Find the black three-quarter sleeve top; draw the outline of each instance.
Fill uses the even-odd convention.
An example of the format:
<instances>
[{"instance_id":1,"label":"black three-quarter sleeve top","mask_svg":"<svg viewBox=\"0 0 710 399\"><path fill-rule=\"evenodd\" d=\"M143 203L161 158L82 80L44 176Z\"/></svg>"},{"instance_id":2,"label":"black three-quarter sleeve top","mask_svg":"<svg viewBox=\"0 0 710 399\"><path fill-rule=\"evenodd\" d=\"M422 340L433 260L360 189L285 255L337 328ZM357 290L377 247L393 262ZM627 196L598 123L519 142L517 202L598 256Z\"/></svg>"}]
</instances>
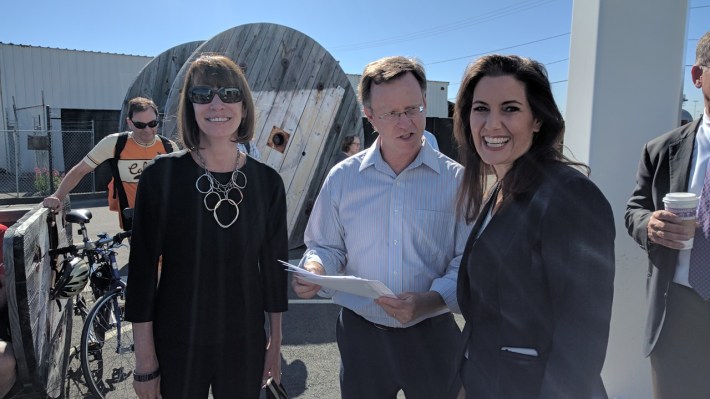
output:
<instances>
[{"instance_id":1,"label":"black three-quarter sleeve top","mask_svg":"<svg viewBox=\"0 0 710 399\"><path fill-rule=\"evenodd\" d=\"M219 226L212 212L207 210L203 201L204 195L197 191L195 182L205 171L195 163L187 150L157 158L144 169L138 187L131 245L125 319L134 322L153 321L154 337L166 341L194 344L219 344L264 333L264 312L282 312L287 310L287 277L283 267L277 260L287 260L288 253L285 191L282 179L275 170L250 158L241 169L247 177L237 221L226 229ZM231 173L212 173L224 184L230 177ZM231 191L230 198L239 203L240 196L236 189ZM158 285L158 262L162 254L162 266ZM228 223L231 218L223 215L222 224Z\"/></svg>"}]
</instances>

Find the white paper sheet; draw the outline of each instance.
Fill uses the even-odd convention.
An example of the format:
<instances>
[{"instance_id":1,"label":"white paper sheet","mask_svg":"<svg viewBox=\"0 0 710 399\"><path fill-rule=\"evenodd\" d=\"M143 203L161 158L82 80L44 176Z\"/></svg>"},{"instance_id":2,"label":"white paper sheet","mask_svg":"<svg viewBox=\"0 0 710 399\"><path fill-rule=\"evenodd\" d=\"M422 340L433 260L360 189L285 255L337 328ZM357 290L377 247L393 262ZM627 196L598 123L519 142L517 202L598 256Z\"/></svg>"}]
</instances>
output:
<instances>
[{"instance_id":1,"label":"white paper sheet","mask_svg":"<svg viewBox=\"0 0 710 399\"><path fill-rule=\"evenodd\" d=\"M297 276L309 282L328 288L356 295L375 299L381 296L397 297L388 287L378 280L370 280L352 276L323 276L315 274L283 261L278 260L287 267L287 271L293 273Z\"/></svg>"}]
</instances>

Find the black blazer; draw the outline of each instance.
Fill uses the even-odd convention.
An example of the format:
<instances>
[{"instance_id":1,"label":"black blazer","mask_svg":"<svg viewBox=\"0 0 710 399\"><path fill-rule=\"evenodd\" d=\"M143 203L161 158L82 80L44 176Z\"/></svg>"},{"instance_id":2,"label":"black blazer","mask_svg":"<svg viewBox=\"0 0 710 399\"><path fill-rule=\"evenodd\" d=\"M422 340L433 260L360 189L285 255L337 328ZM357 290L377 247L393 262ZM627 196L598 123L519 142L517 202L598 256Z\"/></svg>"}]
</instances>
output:
<instances>
[{"instance_id":1,"label":"black blazer","mask_svg":"<svg viewBox=\"0 0 710 399\"><path fill-rule=\"evenodd\" d=\"M468 397L477 399L496 398L607 398L600 375L606 354L613 293L615 229L611 207L599 189L583 174L568 166L555 162L544 166L540 183L528 194L519 196L498 210L480 236L474 239L491 201L487 205L475 225L462 259L458 280L458 302L466 322L463 335L468 356L460 373ZM510 347L537 351L536 356L505 349Z\"/></svg>"},{"instance_id":2,"label":"black blazer","mask_svg":"<svg viewBox=\"0 0 710 399\"><path fill-rule=\"evenodd\" d=\"M673 130L645 144L639 163L636 188L628 202L625 215L625 223L631 237L647 252L649 260L647 279L647 295L649 299L649 305L644 338L644 350L646 357L650 354L660 334L666 310L665 296L675 273L678 251L649 242L647 235L647 226L652 212L664 208L662 199L669 192L683 192L687 190L695 137L702 118Z\"/></svg>"}]
</instances>

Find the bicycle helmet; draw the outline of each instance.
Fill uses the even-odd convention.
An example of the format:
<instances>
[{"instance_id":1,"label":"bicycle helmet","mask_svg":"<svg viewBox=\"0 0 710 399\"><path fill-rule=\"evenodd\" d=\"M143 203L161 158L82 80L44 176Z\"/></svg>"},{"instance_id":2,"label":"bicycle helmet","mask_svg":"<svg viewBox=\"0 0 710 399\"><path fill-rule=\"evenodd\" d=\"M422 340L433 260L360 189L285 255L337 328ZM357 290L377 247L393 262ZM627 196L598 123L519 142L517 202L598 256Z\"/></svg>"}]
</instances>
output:
<instances>
[{"instance_id":1,"label":"bicycle helmet","mask_svg":"<svg viewBox=\"0 0 710 399\"><path fill-rule=\"evenodd\" d=\"M89 268L87 262L77 257L73 257L68 259L64 259L50 294L51 299L67 299L77 295L83 290L87 283L89 276Z\"/></svg>"}]
</instances>

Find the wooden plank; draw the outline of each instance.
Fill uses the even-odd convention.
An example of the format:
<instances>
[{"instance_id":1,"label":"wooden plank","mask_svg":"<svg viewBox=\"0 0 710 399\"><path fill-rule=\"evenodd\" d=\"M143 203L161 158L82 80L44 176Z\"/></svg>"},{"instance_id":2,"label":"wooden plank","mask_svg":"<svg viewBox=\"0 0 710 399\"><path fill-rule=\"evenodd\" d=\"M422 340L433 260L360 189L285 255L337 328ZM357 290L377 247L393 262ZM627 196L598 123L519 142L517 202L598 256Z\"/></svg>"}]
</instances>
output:
<instances>
[{"instance_id":1,"label":"wooden plank","mask_svg":"<svg viewBox=\"0 0 710 399\"><path fill-rule=\"evenodd\" d=\"M302 151L306 155L302 156L296 167L296 171L293 175L293 179L287 187L287 203L290 203L292 209L301 209L304 202L304 193L308 188L314 172L314 169L320 167L320 161L323 156L323 145L326 137L331 130L337 110L341 105L345 90L341 88L332 89L326 90L323 97L323 104L314 119L308 141ZM296 218L296 214L292 212L288 215L289 217L288 223L289 231L292 231ZM316 154L312 156L308 156L308 154Z\"/></svg>"},{"instance_id":2,"label":"wooden plank","mask_svg":"<svg viewBox=\"0 0 710 399\"><path fill-rule=\"evenodd\" d=\"M255 124L254 143L260 151L262 158L262 163L267 152L271 150L266 144L272 127L267 127L266 121L268 121L270 113L280 107L280 106L276 104L276 97L279 93L275 91L270 91L268 92L254 92L255 106L256 113Z\"/></svg>"},{"instance_id":3,"label":"wooden plank","mask_svg":"<svg viewBox=\"0 0 710 399\"><path fill-rule=\"evenodd\" d=\"M362 119L360 116L360 107L356 97L352 97L349 104L344 103L335 118L336 123L331 127L335 132L330 133L324 145L323 153L332 155L325 164L321 161L317 168L314 169L312 176L312 181L305 193L304 191L302 202L297 206L298 212L294 212L290 217L296 217L292 223L289 238L290 247L297 247L302 245L304 239L303 235L315 200L332 163L332 157L340 150L342 135L359 135L363 143L363 130ZM343 121L342 125L336 121Z\"/></svg>"},{"instance_id":4,"label":"wooden plank","mask_svg":"<svg viewBox=\"0 0 710 399\"><path fill-rule=\"evenodd\" d=\"M323 127L314 130L317 115L321 113L321 107L326 106L326 112L331 112L334 116L338 106L325 102L332 95L331 86L338 92L344 92L342 86L334 84L333 78L337 73L337 69L330 67L335 64L335 60L331 57L324 60L325 67L320 70L316 79L317 83L315 90L310 90L307 102L304 106L298 128L299 147L295 147L293 151L287 153L283 163L288 168L296 169L294 173L282 175L287 192L287 199L292 190L300 191L300 187L292 187L292 182L295 174L300 173L309 180L297 179L298 184L310 184L311 174L306 174L308 169L300 168L300 163L305 162L309 164L322 162L323 158L328 156L323 154L320 143L327 139L327 135L330 131L330 127ZM292 213L289 213L289 220L292 220Z\"/></svg>"},{"instance_id":5,"label":"wooden plank","mask_svg":"<svg viewBox=\"0 0 710 399\"><path fill-rule=\"evenodd\" d=\"M311 90L304 92L301 98L305 100L302 106L298 102L297 104L302 107L301 115L294 132L295 139L292 144L293 150L286 153L279 169L283 174L282 175L287 192L290 190L291 183L293 179L293 173L289 174L284 174L293 169L297 169L299 163L306 159L312 159L319 160L322 155L319 151L312 152L313 147L308 148L308 144L315 138L318 142L323 141L322 131L314 131L315 118L320 112L321 107L325 104L325 100L329 98L333 91L340 91L342 88L328 88L321 90Z\"/></svg>"},{"instance_id":6,"label":"wooden plank","mask_svg":"<svg viewBox=\"0 0 710 399\"><path fill-rule=\"evenodd\" d=\"M261 133L257 126L263 117L262 115L264 110L268 110L268 104L272 101L276 93L265 93L259 90L254 90L254 85L260 74L269 70L272 62L265 66L266 58L258 48L266 46L267 40L275 38L273 30L266 26L260 24L252 28L254 39L249 44L242 47L233 47L234 58L238 59L239 63L246 66L246 75L251 91L256 110L255 127L255 137ZM286 33L282 30L278 32L281 37ZM266 105L263 108L256 105L262 103ZM234 29L246 29L249 27L238 27ZM258 60L260 55L262 55L262 60ZM266 98L261 98L262 95L266 95Z\"/></svg>"},{"instance_id":7,"label":"wooden plank","mask_svg":"<svg viewBox=\"0 0 710 399\"><path fill-rule=\"evenodd\" d=\"M263 41L260 47L244 49L238 52L234 52L236 58L240 60L246 62L249 73L247 77L251 89L258 91L273 90L274 88L270 85L269 76L281 74L283 71L281 51L281 45L285 39L287 28L283 26L277 25L269 24L263 36Z\"/></svg>"},{"instance_id":8,"label":"wooden plank","mask_svg":"<svg viewBox=\"0 0 710 399\"><path fill-rule=\"evenodd\" d=\"M256 122L254 143L262 152L262 160L267 160L272 151L278 153L278 151L273 151L267 144L272 127L277 126L288 132L292 132L298 122L299 116L294 113L293 108L297 90L284 89L280 91L270 90L257 92L255 104L258 110L259 117ZM282 58L288 60L280 63L282 67L286 65L293 66L278 74L279 83L272 81L268 86L273 87L294 87L298 86L311 67L319 68L320 63L313 61L315 42L306 40L306 35L296 35L296 41L281 44L282 57L290 56L294 59ZM316 55L322 55L322 52L315 51Z\"/></svg>"},{"instance_id":9,"label":"wooden plank","mask_svg":"<svg viewBox=\"0 0 710 399\"><path fill-rule=\"evenodd\" d=\"M324 52L320 61L322 68L318 69L313 79L308 80L310 89L300 95L300 100L289 105L291 112L297 115L300 113L298 124L293 130L294 134L290 146L294 150L284 152L283 157L278 152L272 151L266 160L267 164L272 165L282 173L282 177L288 194L293 177L293 173L289 173L290 169L297 169L292 164L301 162L303 157L320 159L323 155L319 152L306 152L305 144L310 140L312 129L312 115L316 114L322 103L322 91L333 86L331 80L338 70L332 67L337 64L335 60ZM286 169L280 168L284 164L288 165Z\"/></svg>"},{"instance_id":10,"label":"wooden plank","mask_svg":"<svg viewBox=\"0 0 710 399\"><path fill-rule=\"evenodd\" d=\"M41 397L58 398L62 396L68 360L68 355L71 338L71 324L72 304L71 300L60 301L61 307L49 299L49 291L54 278L48 252L51 247L67 245L71 233L66 231L61 223L55 223L55 216L47 209L37 205L26 213L8 229L3 240L9 314L13 348L16 356L18 379L22 394L37 395Z\"/></svg>"},{"instance_id":11,"label":"wooden plank","mask_svg":"<svg viewBox=\"0 0 710 399\"><path fill-rule=\"evenodd\" d=\"M275 105L274 109L280 110L285 108L284 116L280 121L277 117L265 125L270 132L271 126L277 126L288 132L295 132L301 118L311 92L316 89L318 84L317 79L320 75L321 68L323 65L323 59L326 53L324 48L316 45L311 51L309 55L304 61L300 76L296 84L297 90L287 90L291 97L284 96L284 101ZM266 142L267 136L262 142L258 142L257 147L266 149L261 157L265 162L279 170L285 155L266 147ZM295 146L303 138L298 135L292 136L291 140L288 144L286 154L291 146Z\"/></svg>"},{"instance_id":12,"label":"wooden plank","mask_svg":"<svg viewBox=\"0 0 710 399\"><path fill-rule=\"evenodd\" d=\"M267 78L272 74L281 74L281 62L277 61L280 50L279 43L283 43L286 39L287 28L279 25L274 25L268 30L273 33L263 35L264 39L261 50L253 49L248 49L235 55L240 61L244 59L247 65L247 79L251 88L256 111L256 116L254 134L254 143L260 151L268 148L265 144L268 139L271 128L264 129L265 122L273 107L274 102L278 93L273 90L263 90ZM264 141L264 146L257 146L260 141Z\"/></svg>"}]
</instances>

